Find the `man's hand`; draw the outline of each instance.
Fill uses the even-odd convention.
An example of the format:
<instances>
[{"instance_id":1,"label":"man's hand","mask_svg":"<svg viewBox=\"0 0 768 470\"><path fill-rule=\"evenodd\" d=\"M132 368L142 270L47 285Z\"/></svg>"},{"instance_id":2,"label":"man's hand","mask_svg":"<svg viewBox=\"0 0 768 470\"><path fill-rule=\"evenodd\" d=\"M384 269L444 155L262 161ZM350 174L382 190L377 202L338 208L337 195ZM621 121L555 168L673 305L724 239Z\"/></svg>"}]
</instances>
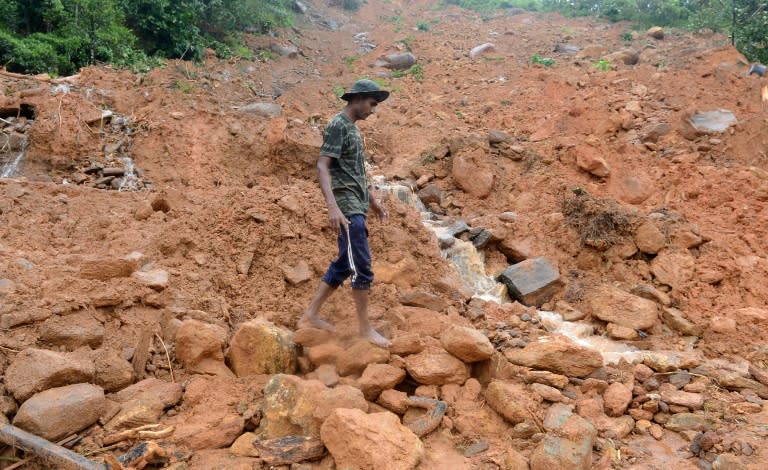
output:
<instances>
[{"instance_id":1,"label":"man's hand","mask_svg":"<svg viewBox=\"0 0 768 470\"><path fill-rule=\"evenodd\" d=\"M341 211L338 206L334 205L328 209L329 226L337 236L339 234L341 229L347 230L350 222L344 215Z\"/></svg>"},{"instance_id":2,"label":"man's hand","mask_svg":"<svg viewBox=\"0 0 768 470\"><path fill-rule=\"evenodd\" d=\"M380 221L385 221L388 216L387 211L377 198L370 198L369 206L373 213L377 216Z\"/></svg>"}]
</instances>

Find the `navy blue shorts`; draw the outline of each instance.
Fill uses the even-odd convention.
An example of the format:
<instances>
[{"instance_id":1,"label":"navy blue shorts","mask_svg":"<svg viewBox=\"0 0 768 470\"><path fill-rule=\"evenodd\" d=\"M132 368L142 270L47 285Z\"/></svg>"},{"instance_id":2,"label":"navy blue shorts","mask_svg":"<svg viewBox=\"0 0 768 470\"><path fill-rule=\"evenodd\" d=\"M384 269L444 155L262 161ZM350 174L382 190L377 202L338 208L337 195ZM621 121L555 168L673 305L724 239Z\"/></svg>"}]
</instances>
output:
<instances>
[{"instance_id":1,"label":"navy blue shorts","mask_svg":"<svg viewBox=\"0 0 768 470\"><path fill-rule=\"evenodd\" d=\"M340 286L348 277L352 277L352 289L368 290L373 280L373 272L371 266L371 257L368 242L368 231L366 225L366 217L362 215L353 215L348 217L349 223L349 239L352 243L348 243L346 231L342 228L338 237L339 257L330 264L322 279L327 284L334 288Z\"/></svg>"}]
</instances>

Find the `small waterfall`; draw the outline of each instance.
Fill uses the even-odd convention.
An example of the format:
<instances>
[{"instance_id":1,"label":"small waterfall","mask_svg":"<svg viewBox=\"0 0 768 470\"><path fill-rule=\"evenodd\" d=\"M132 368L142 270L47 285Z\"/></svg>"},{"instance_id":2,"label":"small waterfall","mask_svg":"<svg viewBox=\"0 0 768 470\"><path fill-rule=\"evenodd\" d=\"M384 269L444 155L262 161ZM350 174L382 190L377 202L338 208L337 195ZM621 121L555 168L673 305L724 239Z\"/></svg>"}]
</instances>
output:
<instances>
[{"instance_id":1,"label":"small waterfall","mask_svg":"<svg viewBox=\"0 0 768 470\"><path fill-rule=\"evenodd\" d=\"M26 143L13 160L9 161L0 168L0 178L8 178L21 175L20 169L26 154Z\"/></svg>"},{"instance_id":2,"label":"small waterfall","mask_svg":"<svg viewBox=\"0 0 768 470\"><path fill-rule=\"evenodd\" d=\"M122 178L118 187L118 191L139 191L140 187L139 183L140 183L134 162L130 157L120 157L119 159L124 165L124 173Z\"/></svg>"}]
</instances>

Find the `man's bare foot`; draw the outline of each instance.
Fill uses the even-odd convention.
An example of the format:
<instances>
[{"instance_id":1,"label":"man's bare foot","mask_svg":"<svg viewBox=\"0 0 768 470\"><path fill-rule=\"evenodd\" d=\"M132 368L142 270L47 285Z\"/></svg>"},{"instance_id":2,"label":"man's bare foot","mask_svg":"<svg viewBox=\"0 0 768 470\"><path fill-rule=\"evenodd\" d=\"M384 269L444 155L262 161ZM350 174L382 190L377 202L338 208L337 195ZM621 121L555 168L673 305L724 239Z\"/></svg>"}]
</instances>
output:
<instances>
[{"instance_id":1,"label":"man's bare foot","mask_svg":"<svg viewBox=\"0 0 768 470\"><path fill-rule=\"evenodd\" d=\"M316 316L311 316L303 315L299 320L297 324L298 328L316 328L324 330L331 332L335 332L335 327L331 323L327 322Z\"/></svg>"},{"instance_id":2,"label":"man's bare foot","mask_svg":"<svg viewBox=\"0 0 768 470\"><path fill-rule=\"evenodd\" d=\"M372 328L360 333L361 337L367 340L373 344L383 348L390 346L390 341Z\"/></svg>"}]
</instances>

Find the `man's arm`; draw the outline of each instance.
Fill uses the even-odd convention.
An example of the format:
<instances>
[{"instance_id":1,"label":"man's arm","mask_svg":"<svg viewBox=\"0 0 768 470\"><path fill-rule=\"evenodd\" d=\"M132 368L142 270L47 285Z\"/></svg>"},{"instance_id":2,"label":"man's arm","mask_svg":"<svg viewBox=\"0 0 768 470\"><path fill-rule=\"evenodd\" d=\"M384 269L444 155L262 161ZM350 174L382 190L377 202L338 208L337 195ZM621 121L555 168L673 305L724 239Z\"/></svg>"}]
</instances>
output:
<instances>
[{"instance_id":1,"label":"man's arm","mask_svg":"<svg viewBox=\"0 0 768 470\"><path fill-rule=\"evenodd\" d=\"M329 169L331 162L331 158L326 156L320 156L317 163L317 171L319 183L328 208L329 226L337 235L342 228L347 229L349 222L338 207L332 190L330 173Z\"/></svg>"}]
</instances>

